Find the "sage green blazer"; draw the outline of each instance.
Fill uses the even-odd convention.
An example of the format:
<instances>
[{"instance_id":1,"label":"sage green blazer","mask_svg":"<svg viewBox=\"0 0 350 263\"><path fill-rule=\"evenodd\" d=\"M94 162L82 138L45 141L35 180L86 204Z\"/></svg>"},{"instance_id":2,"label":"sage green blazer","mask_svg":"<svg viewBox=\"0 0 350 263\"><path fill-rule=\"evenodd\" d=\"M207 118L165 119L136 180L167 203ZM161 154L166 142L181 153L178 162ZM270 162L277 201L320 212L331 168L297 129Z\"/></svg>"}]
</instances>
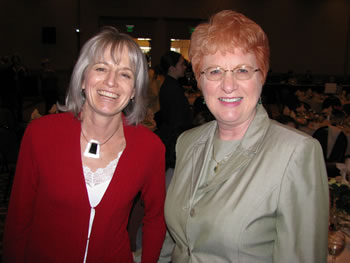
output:
<instances>
[{"instance_id":1,"label":"sage green blazer","mask_svg":"<svg viewBox=\"0 0 350 263\"><path fill-rule=\"evenodd\" d=\"M321 147L317 140L308 135L269 119L263 105L258 105L257 113L236 151L219 171L216 176L205 188L200 198L196 197L204 159L209 158L211 146L217 124L213 121L185 132L179 137L176 148L177 160L173 178L168 189L165 206L165 214L168 231L159 262L186 263L221 263L225 262L246 263L302 263L325 263L327 258L327 241L329 200L327 175Z\"/></svg>"}]
</instances>

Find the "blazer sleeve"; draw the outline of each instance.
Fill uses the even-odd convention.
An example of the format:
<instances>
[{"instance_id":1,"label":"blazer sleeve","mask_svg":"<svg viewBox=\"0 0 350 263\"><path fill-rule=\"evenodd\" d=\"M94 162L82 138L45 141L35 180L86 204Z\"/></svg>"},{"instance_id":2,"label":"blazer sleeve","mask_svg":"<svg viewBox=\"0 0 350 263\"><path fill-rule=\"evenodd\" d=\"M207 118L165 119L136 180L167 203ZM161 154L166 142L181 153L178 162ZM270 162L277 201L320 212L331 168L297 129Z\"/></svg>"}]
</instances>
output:
<instances>
[{"instance_id":1,"label":"blazer sleeve","mask_svg":"<svg viewBox=\"0 0 350 263\"><path fill-rule=\"evenodd\" d=\"M4 241L3 262L25 262L25 248L27 244L28 237L31 227L31 220L33 216L33 209L36 198L36 192L38 181L38 168L33 151L32 134L30 127L28 127L22 139L20 151L17 163L16 171L13 184L6 222L3 243Z\"/></svg>"},{"instance_id":2,"label":"blazer sleeve","mask_svg":"<svg viewBox=\"0 0 350 263\"><path fill-rule=\"evenodd\" d=\"M142 252L142 263L152 263L157 261L163 243L166 230L164 216L165 186L165 149L163 144L159 144L159 147L155 147L156 153L151 154L150 157L154 161L153 165L153 169L142 191L142 195L141 197L144 202L145 209L144 207L145 214L143 220L143 229Z\"/></svg>"},{"instance_id":3,"label":"blazer sleeve","mask_svg":"<svg viewBox=\"0 0 350 263\"><path fill-rule=\"evenodd\" d=\"M318 142L311 138L306 138L303 142L297 145L286 168L281 187L277 212L277 221L276 226L277 236L274 249L273 258L273 262L296 262L300 263L319 262L326 262L327 258L328 218L329 206L329 195L327 175L321 147Z\"/></svg>"}]
</instances>

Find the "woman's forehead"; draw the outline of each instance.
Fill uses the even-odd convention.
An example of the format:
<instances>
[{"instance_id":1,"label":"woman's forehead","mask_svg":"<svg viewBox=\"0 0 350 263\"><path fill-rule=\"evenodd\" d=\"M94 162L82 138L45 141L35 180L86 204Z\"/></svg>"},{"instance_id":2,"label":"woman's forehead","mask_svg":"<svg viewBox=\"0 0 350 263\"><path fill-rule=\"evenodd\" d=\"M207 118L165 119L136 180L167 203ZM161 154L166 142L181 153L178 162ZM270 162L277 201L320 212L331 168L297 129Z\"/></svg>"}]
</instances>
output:
<instances>
[{"instance_id":1,"label":"woman's forehead","mask_svg":"<svg viewBox=\"0 0 350 263\"><path fill-rule=\"evenodd\" d=\"M92 63L104 62L111 61L115 64L120 64L120 63L128 65L131 67L133 67L128 50L128 46L121 46L123 45L115 46L110 45L103 48L101 48L95 55L92 60Z\"/></svg>"},{"instance_id":2,"label":"woman's forehead","mask_svg":"<svg viewBox=\"0 0 350 263\"><path fill-rule=\"evenodd\" d=\"M103 61L111 59L115 61L114 62L118 63L122 58L125 52L126 51L124 47L120 45L116 46L117 45L112 46L110 43L109 45L101 47L96 53L94 59L95 60Z\"/></svg>"}]
</instances>

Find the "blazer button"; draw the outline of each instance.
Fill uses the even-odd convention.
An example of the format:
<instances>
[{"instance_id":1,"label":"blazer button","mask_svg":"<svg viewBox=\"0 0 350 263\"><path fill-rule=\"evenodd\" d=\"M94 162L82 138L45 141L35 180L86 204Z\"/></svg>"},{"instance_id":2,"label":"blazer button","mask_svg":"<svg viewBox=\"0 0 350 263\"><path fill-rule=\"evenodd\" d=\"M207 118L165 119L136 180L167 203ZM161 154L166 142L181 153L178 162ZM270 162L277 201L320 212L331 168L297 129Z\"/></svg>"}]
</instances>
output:
<instances>
[{"instance_id":1,"label":"blazer button","mask_svg":"<svg viewBox=\"0 0 350 263\"><path fill-rule=\"evenodd\" d=\"M193 217L194 217L195 213L195 209L193 207L190 211L190 216Z\"/></svg>"}]
</instances>

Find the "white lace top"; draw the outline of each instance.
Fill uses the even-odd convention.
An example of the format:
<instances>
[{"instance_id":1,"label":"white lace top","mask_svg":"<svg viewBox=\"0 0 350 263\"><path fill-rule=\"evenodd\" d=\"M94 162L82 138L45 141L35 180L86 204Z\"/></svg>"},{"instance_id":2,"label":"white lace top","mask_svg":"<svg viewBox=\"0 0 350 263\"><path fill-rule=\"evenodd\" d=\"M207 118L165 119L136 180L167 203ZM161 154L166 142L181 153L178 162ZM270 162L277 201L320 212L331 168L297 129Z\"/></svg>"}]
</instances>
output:
<instances>
[{"instance_id":1,"label":"white lace top","mask_svg":"<svg viewBox=\"0 0 350 263\"><path fill-rule=\"evenodd\" d=\"M99 168L93 173L90 168L86 166L83 166L84 175L90 203L90 207L95 207L99 204L112 178L117 164L120 156L120 154L118 154L117 158L112 161L104 168Z\"/></svg>"},{"instance_id":2,"label":"white lace top","mask_svg":"<svg viewBox=\"0 0 350 263\"><path fill-rule=\"evenodd\" d=\"M116 167L121 156L122 152L120 152L116 159L112 160L105 168L99 168L93 173L90 168L86 166L83 166L83 169L88 195L91 208L90 215L89 228L87 238L87 243L85 252L84 263L86 262L87 253L88 251L89 239L94 219L95 213L95 208L100 202L113 176Z\"/></svg>"}]
</instances>

